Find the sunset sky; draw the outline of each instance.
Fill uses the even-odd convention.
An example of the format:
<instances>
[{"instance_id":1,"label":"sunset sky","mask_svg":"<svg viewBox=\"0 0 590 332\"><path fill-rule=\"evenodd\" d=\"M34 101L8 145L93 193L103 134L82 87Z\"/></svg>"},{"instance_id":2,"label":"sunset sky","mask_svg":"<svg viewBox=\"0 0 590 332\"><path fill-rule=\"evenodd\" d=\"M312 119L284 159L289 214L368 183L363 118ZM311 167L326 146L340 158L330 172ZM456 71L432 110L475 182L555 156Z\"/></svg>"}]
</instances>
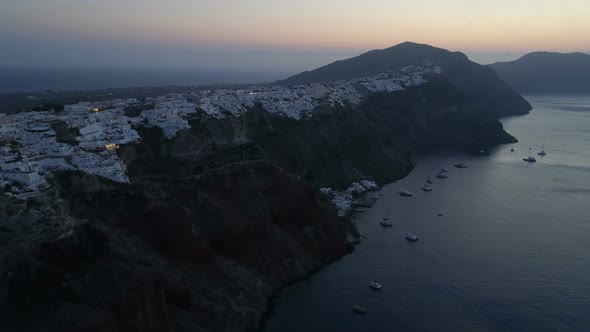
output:
<instances>
[{"instance_id":1,"label":"sunset sky","mask_svg":"<svg viewBox=\"0 0 590 332\"><path fill-rule=\"evenodd\" d=\"M0 0L0 67L111 67L192 68L310 69L332 61L349 57L372 49L389 47L404 41L413 41L464 52L473 60L482 63L511 60L527 52L537 50L590 52L590 0L493 0L431 0L409 1L381 0L298 0L282 1L258 0Z\"/></svg>"}]
</instances>

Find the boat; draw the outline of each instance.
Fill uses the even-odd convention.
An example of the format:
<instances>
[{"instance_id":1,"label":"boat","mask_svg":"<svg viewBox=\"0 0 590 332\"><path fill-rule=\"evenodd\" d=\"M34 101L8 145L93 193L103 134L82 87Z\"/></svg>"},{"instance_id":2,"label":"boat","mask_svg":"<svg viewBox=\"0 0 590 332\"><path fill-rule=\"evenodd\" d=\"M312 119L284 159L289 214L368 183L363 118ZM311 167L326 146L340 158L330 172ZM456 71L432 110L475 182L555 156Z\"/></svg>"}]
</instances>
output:
<instances>
[{"instance_id":1,"label":"boat","mask_svg":"<svg viewBox=\"0 0 590 332\"><path fill-rule=\"evenodd\" d=\"M406 190L403 190L399 192L400 195L406 197L412 197L413 195L412 193Z\"/></svg>"},{"instance_id":2,"label":"boat","mask_svg":"<svg viewBox=\"0 0 590 332\"><path fill-rule=\"evenodd\" d=\"M467 165L465 163L461 162L456 164L455 163L454 167L459 168L467 168Z\"/></svg>"},{"instance_id":3,"label":"boat","mask_svg":"<svg viewBox=\"0 0 590 332\"><path fill-rule=\"evenodd\" d=\"M442 173L438 173L436 176L437 178L442 179L446 179L449 177L446 174Z\"/></svg>"},{"instance_id":4,"label":"boat","mask_svg":"<svg viewBox=\"0 0 590 332\"><path fill-rule=\"evenodd\" d=\"M379 290L383 289L382 288L382 285L379 283L375 281L371 281L369 285L372 289Z\"/></svg>"},{"instance_id":5,"label":"boat","mask_svg":"<svg viewBox=\"0 0 590 332\"><path fill-rule=\"evenodd\" d=\"M484 148L481 148L480 150L480 154L485 155L485 153L486 153Z\"/></svg>"},{"instance_id":6,"label":"boat","mask_svg":"<svg viewBox=\"0 0 590 332\"><path fill-rule=\"evenodd\" d=\"M385 217L378 223L384 227L392 227L393 225L391 221L389 221L389 209L387 209L387 217Z\"/></svg>"},{"instance_id":7,"label":"boat","mask_svg":"<svg viewBox=\"0 0 590 332\"><path fill-rule=\"evenodd\" d=\"M536 162L536 160L530 153L531 149L529 146L529 156L525 158L523 158L523 161L531 163Z\"/></svg>"},{"instance_id":8,"label":"boat","mask_svg":"<svg viewBox=\"0 0 590 332\"><path fill-rule=\"evenodd\" d=\"M418 241L418 238L416 234L415 233L415 224L413 224L413 228L412 232L408 232L405 234L405 238L409 241L411 242L415 242Z\"/></svg>"},{"instance_id":9,"label":"boat","mask_svg":"<svg viewBox=\"0 0 590 332\"><path fill-rule=\"evenodd\" d=\"M411 242L415 242L419 240L418 239L417 235L416 235L412 233L409 232L405 234L405 238L409 241Z\"/></svg>"},{"instance_id":10,"label":"boat","mask_svg":"<svg viewBox=\"0 0 590 332\"><path fill-rule=\"evenodd\" d=\"M537 155L542 156L546 156L547 153L546 153L544 149L544 144L543 147L541 151L537 153Z\"/></svg>"},{"instance_id":11,"label":"boat","mask_svg":"<svg viewBox=\"0 0 590 332\"><path fill-rule=\"evenodd\" d=\"M447 168L444 168L440 170L440 173L447 173L451 171Z\"/></svg>"},{"instance_id":12,"label":"boat","mask_svg":"<svg viewBox=\"0 0 590 332\"><path fill-rule=\"evenodd\" d=\"M431 192L432 190L431 186L428 184L426 184L422 186L421 189L426 192Z\"/></svg>"},{"instance_id":13,"label":"boat","mask_svg":"<svg viewBox=\"0 0 590 332\"><path fill-rule=\"evenodd\" d=\"M353 311L357 313L365 313L367 312L366 308L363 307L358 305L354 305L353 307Z\"/></svg>"},{"instance_id":14,"label":"boat","mask_svg":"<svg viewBox=\"0 0 590 332\"><path fill-rule=\"evenodd\" d=\"M429 175L426 180L426 181L428 184L432 184L432 181Z\"/></svg>"},{"instance_id":15,"label":"boat","mask_svg":"<svg viewBox=\"0 0 590 332\"><path fill-rule=\"evenodd\" d=\"M534 157L530 156L529 156L525 158L523 158L523 161L531 163L536 162L536 159Z\"/></svg>"},{"instance_id":16,"label":"boat","mask_svg":"<svg viewBox=\"0 0 590 332\"><path fill-rule=\"evenodd\" d=\"M386 227L393 227L393 223L390 221L385 219L379 222L381 226Z\"/></svg>"},{"instance_id":17,"label":"boat","mask_svg":"<svg viewBox=\"0 0 590 332\"><path fill-rule=\"evenodd\" d=\"M510 152L514 152L515 150L513 146L510 150Z\"/></svg>"}]
</instances>

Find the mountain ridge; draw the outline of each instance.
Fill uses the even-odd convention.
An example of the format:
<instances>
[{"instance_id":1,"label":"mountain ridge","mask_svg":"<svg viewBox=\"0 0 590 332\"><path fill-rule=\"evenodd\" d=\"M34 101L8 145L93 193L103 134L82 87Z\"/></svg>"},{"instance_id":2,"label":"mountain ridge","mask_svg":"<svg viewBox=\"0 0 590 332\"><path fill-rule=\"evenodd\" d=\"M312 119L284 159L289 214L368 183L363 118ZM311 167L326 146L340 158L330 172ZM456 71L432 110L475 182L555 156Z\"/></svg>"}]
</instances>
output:
<instances>
[{"instance_id":1,"label":"mountain ridge","mask_svg":"<svg viewBox=\"0 0 590 332\"><path fill-rule=\"evenodd\" d=\"M372 91L359 82L359 89L364 91L358 103L316 103L309 117L278 116L256 102L239 116L211 114L200 108L187 120L190 125L175 136L158 127L136 126L140 140L121 144L115 154L124 165L130 181L123 183L80 171L57 172L51 179L45 199L33 204L12 199L0 189L0 284L9 285L0 291L0 325L11 331L37 331L41 325L44 331L259 331L272 294L350 252L359 237L350 219L358 190L353 186L366 180L385 185L408 174L413 167L412 152L419 147L458 146L471 151L517 140L505 132L498 118L506 114L525 114L531 106L496 77L491 68L469 63L464 55L428 47L459 66L462 75L443 72L400 89ZM404 78L385 75L376 78L374 82L414 80L419 74L402 73ZM284 106L285 99L271 94L268 98ZM407 50L425 47L411 43L401 46ZM490 80L496 89L484 89ZM149 103L145 101L136 105L140 110ZM372 51L373 56L380 57L383 53Z\"/></svg>"},{"instance_id":2,"label":"mountain ridge","mask_svg":"<svg viewBox=\"0 0 590 332\"><path fill-rule=\"evenodd\" d=\"M455 52L425 44L421 44L410 42L406 42L381 50L373 50L352 58L338 61L316 69L295 75L274 83L287 86L352 79L392 71L398 71L407 66L418 65L425 63L434 63L442 67L444 76L461 92L473 99L485 104L489 111L501 117L502 116L528 113L532 108L524 98L514 91L489 67L470 61L466 55L460 52Z\"/></svg>"},{"instance_id":3,"label":"mountain ridge","mask_svg":"<svg viewBox=\"0 0 590 332\"><path fill-rule=\"evenodd\" d=\"M537 93L550 92L575 93L585 93L590 92L590 55L582 52L562 53L556 52L538 51L526 54L519 58L513 61L499 62L489 65L504 81L514 89L521 92Z\"/></svg>"},{"instance_id":4,"label":"mountain ridge","mask_svg":"<svg viewBox=\"0 0 590 332\"><path fill-rule=\"evenodd\" d=\"M413 55L416 50L428 50L432 52L424 56L419 62L431 58L435 55L453 55L463 59L467 59L466 55L460 52L451 52L444 49L425 44L421 44L407 41L384 49L377 49L371 50L351 58L335 61L329 64L291 76L283 80L274 82L279 85L285 85L306 84L313 80L316 83L357 78L374 75L388 71L399 70L404 67L411 64L416 64L417 60ZM337 67L350 66L352 65L360 65L356 72L352 72L348 71L336 73L330 72L333 67ZM393 60L393 62L383 63L383 56L389 57L389 60ZM375 61L381 60L375 63L362 63L365 61ZM395 55L397 59L390 58ZM331 76L320 77L327 74Z\"/></svg>"}]
</instances>

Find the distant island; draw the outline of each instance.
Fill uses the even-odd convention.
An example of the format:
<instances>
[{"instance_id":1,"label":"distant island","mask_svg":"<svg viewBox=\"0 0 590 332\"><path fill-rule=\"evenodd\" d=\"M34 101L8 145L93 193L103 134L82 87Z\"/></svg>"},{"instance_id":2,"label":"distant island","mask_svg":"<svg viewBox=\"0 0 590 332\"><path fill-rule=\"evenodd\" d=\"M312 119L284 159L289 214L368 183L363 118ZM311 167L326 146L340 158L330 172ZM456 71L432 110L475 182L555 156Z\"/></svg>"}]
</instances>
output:
<instances>
[{"instance_id":1,"label":"distant island","mask_svg":"<svg viewBox=\"0 0 590 332\"><path fill-rule=\"evenodd\" d=\"M590 54L577 52L573 53L534 52L525 55L515 61L507 62L500 62L489 65L500 77L514 89L520 92L529 93L544 93L548 92L563 93L590 93Z\"/></svg>"},{"instance_id":2,"label":"distant island","mask_svg":"<svg viewBox=\"0 0 590 332\"><path fill-rule=\"evenodd\" d=\"M65 104L32 105L24 111L0 115L0 254L4 259L0 271L0 284L7 285L0 293L0 325L10 330L37 331L41 325L44 331L186 331L192 330L251 331L259 329L275 293L353 250L360 237L350 220L354 207L371 205L361 195L402 177L413 169L412 151L425 146L458 146L477 149L516 141L500 124L499 117L529 113L531 105L501 80L491 68L471 62L464 54L415 43L404 43L387 49L373 51L271 84L230 88L195 89L153 97L104 97Z\"/></svg>"}]
</instances>

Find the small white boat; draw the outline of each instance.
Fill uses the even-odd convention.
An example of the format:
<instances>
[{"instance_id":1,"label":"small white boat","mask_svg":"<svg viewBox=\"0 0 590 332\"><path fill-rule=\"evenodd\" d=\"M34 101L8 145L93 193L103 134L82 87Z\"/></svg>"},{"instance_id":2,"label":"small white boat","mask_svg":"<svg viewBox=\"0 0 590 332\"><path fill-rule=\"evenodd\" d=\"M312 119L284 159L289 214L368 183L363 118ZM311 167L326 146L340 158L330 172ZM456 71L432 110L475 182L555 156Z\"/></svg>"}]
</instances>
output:
<instances>
[{"instance_id":1,"label":"small white boat","mask_svg":"<svg viewBox=\"0 0 590 332\"><path fill-rule=\"evenodd\" d=\"M447 173L451 171L447 168L444 168L440 170L440 173Z\"/></svg>"},{"instance_id":2,"label":"small white boat","mask_svg":"<svg viewBox=\"0 0 590 332\"><path fill-rule=\"evenodd\" d=\"M416 235L412 233L409 232L405 234L405 238L409 241L414 242L418 241L418 239L417 235Z\"/></svg>"},{"instance_id":3,"label":"small white boat","mask_svg":"<svg viewBox=\"0 0 590 332\"><path fill-rule=\"evenodd\" d=\"M393 223L387 219L385 217L383 220L379 222L380 225L384 227L392 227L393 225Z\"/></svg>"},{"instance_id":4,"label":"small white boat","mask_svg":"<svg viewBox=\"0 0 590 332\"><path fill-rule=\"evenodd\" d=\"M456 168L467 168L467 165L465 163L461 162L456 164L453 166Z\"/></svg>"},{"instance_id":5,"label":"small white boat","mask_svg":"<svg viewBox=\"0 0 590 332\"><path fill-rule=\"evenodd\" d=\"M430 176L428 176L426 181L428 184L432 184L432 180L431 180Z\"/></svg>"},{"instance_id":6,"label":"small white boat","mask_svg":"<svg viewBox=\"0 0 590 332\"><path fill-rule=\"evenodd\" d=\"M486 151L485 153L485 149L481 148L483 149L480 149L480 154L485 155Z\"/></svg>"},{"instance_id":7,"label":"small white boat","mask_svg":"<svg viewBox=\"0 0 590 332\"><path fill-rule=\"evenodd\" d=\"M426 184L422 186L421 189L426 192L431 192L432 190L431 186L428 184Z\"/></svg>"},{"instance_id":8,"label":"small white boat","mask_svg":"<svg viewBox=\"0 0 590 332\"><path fill-rule=\"evenodd\" d=\"M436 176L437 178L442 179L446 179L449 177L446 174L442 173L438 173Z\"/></svg>"},{"instance_id":9,"label":"small white boat","mask_svg":"<svg viewBox=\"0 0 590 332\"><path fill-rule=\"evenodd\" d=\"M375 281L371 281L369 285L372 289L379 290L383 289L382 288L382 285L379 283Z\"/></svg>"},{"instance_id":10,"label":"small white boat","mask_svg":"<svg viewBox=\"0 0 590 332\"><path fill-rule=\"evenodd\" d=\"M414 242L418 241L418 238L416 234L415 233L415 224L413 224L413 228L412 232L408 232L405 234L405 238L409 241Z\"/></svg>"},{"instance_id":11,"label":"small white boat","mask_svg":"<svg viewBox=\"0 0 590 332\"><path fill-rule=\"evenodd\" d=\"M366 308L362 307L358 305L354 305L353 307L353 311L357 313L365 313L367 312Z\"/></svg>"},{"instance_id":12,"label":"small white boat","mask_svg":"<svg viewBox=\"0 0 590 332\"><path fill-rule=\"evenodd\" d=\"M537 155L542 156L546 156L546 152L543 150L539 152L538 151Z\"/></svg>"},{"instance_id":13,"label":"small white boat","mask_svg":"<svg viewBox=\"0 0 590 332\"><path fill-rule=\"evenodd\" d=\"M384 227L392 227L393 225L391 221L389 221L389 208L387 208L387 213L386 217L383 218L382 221L378 222Z\"/></svg>"},{"instance_id":14,"label":"small white boat","mask_svg":"<svg viewBox=\"0 0 590 332\"><path fill-rule=\"evenodd\" d=\"M403 190L399 192L400 195L406 197L412 197L413 195L412 193L406 190Z\"/></svg>"}]
</instances>

